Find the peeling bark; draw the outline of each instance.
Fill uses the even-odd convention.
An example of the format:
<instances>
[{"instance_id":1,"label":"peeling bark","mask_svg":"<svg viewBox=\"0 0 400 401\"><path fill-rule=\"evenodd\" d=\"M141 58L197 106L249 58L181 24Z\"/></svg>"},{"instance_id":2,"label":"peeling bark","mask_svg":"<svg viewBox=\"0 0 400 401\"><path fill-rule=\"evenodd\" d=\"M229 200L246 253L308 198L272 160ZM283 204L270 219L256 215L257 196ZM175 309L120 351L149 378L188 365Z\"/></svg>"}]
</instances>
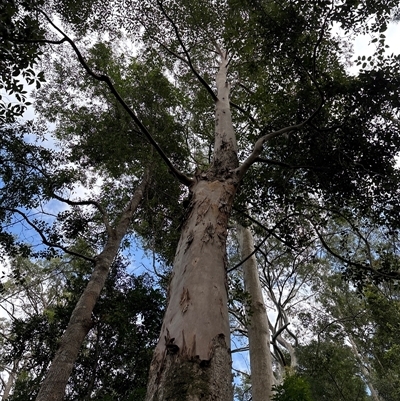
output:
<instances>
[{"instance_id":1,"label":"peeling bark","mask_svg":"<svg viewBox=\"0 0 400 401\"><path fill-rule=\"evenodd\" d=\"M191 189L193 194L188 218L183 228L174 263L174 273L170 283L168 307L164 319L159 342L156 348L151 367L147 401L169 400L220 400L232 400L231 376L230 335L227 302L226 269L225 251L227 226L230 209L236 190L234 185L218 181L199 180Z\"/></svg>"},{"instance_id":2,"label":"peeling bark","mask_svg":"<svg viewBox=\"0 0 400 401\"><path fill-rule=\"evenodd\" d=\"M169 291L169 298L159 341L154 354L150 370L146 401L233 401L231 365L229 320L227 302L226 259L226 242L228 221L238 182L231 170L238 166L237 147L231 117L229 99L229 85L227 81L227 71L228 59L226 54L222 54L217 80L218 93L216 103L215 144L213 162L209 170L198 174L190 188L192 196L176 253Z\"/></svg>"},{"instance_id":3,"label":"peeling bark","mask_svg":"<svg viewBox=\"0 0 400 401\"><path fill-rule=\"evenodd\" d=\"M148 185L147 173L146 176L136 190L131 200L124 211L115 229L109 228L109 235L104 250L97 256L93 272L89 281L72 313L70 320L64 333L61 338L59 347L39 391L36 401L63 401L66 386L83 341L92 326L92 322L91 315L100 293L103 288L111 266L120 246L121 242L127 231L132 217L139 204Z\"/></svg>"},{"instance_id":4,"label":"peeling bark","mask_svg":"<svg viewBox=\"0 0 400 401\"><path fill-rule=\"evenodd\" d=\"M270 347L270 335L269 324L260 283L255 255L253 255L243 263L243 270L245 289L250 295L250 303L247 310L248 314L248 324L247 328L248 332L251 375L252 393L252 401L270 401L272 396L272 386L274 383L274 378L272 368L272 361ZM249 228L246 228L238 224L237 229L241 252L242 259L244 259L254 251L253 237Z\"/></svg>"}]
</instances>

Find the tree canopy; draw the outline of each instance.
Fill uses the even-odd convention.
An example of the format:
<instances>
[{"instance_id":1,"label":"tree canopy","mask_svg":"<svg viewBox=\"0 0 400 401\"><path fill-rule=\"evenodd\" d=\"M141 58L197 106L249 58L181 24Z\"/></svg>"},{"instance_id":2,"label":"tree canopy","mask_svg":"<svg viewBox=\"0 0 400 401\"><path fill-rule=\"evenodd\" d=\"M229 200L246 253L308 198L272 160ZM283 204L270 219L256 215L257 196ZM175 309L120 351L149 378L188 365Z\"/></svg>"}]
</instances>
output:
<instances>
[{"instance_id":1,"label":"tree canopy","mask_svg":"<svg viewBox=\"0 0 400 401\"><path fill-rule=\"evenodd\" d=\"M133 234L170 269L166 313L151 367L147 399L230 399L230 359L226 243L232 219L246 226L252 223L264 246L264 279L272 297L274 268L294 258L310 261L320 252L360 288L399 279L398 257L399 171L396 163L400 147L399 120L400 55L387 52L385 32L398 7L398 1L273 1L269 0L223 1L118 0L111 3L96 1L47 0L2 2L1 33L1 88L19 104L1 103L0 194L1 244L6 254L53 258L64 253L91 263L93 273L77 303L59 346L67 345L69 328L82 323L82 339L90 332L96 300L120 248L128 246ZM28 104L22 80L36 85L35 106L41 122L15 121ZM370 34L374 55L354 60L348 36ZM15 236L11 228L19 221L35 233L39 246ZM274 343L285 328L283 302L274 303L282 314L275 327ZM345 359L350 373L352 360L347 347L333 349L335 357ZM41 389L51 388L56 361L60 347ZM332 344L325 340L320 349L332 356ZM297 280L291 272L284 274L275 282ZM96 296L89 295L92 283L96 285ZM355 74L348 71L353 63L359 68ZM355 379L353 393L363 384ZM76 316L86 308L86 318ZM37 400L46 399L46 389ZM62 397L62 387L54 397ZM263 253L259 245L254 252Z\"/></svg>"}]
</instances>

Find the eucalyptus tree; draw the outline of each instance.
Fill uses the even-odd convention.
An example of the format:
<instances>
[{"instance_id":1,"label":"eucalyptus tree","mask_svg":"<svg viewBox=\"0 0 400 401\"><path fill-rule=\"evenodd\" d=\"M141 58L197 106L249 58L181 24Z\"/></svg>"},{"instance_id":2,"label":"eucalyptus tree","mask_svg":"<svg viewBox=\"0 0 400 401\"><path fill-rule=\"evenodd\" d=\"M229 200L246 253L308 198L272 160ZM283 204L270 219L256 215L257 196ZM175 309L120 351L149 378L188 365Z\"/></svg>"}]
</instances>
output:
<instances>
[{"instance_id":1,"label":"eucalyptus tree","mask_svg":"<svg viewBox=\"0 0 400 401\"><path fill-rule=\"evenodd\" d=\"M92 153L86 152L82 157L78 148L69 143L60 151L29 143L25 139L26 134L36 135L38 140L47 134L47 130L39 131L30 122L22 126L7 126L3 128L1 156L2 171L1 208L5 225L2 238L3 244L8 253L50 257L58 251L81 258L93 264L93 273L78 301L59 344L58 350L42 387L42 393L46 399L46 382L53 396L62 395L84 339L92 326L92 312L103 287L113 261L131 230L134 218L137 227L142 227L140 213L145 214L145 208L139 208L144 196L149 200L147 213L153 215L153 219L148 218L147 223L154 221L161 215L154 189L164 189L163 196L167 195L175 199L176 186L168 184L168 177L159 170L157 178L150 173L151 151L147 153L146 163L143 157L140 165L135 163L139 153L145 154L143 141L124 152L114 146L115 151L126 155L126 162L114 163L115 158L99 158L99 153L104 152L106 146L103 142L99 147L91 147ZM35 251L19 237L17 243L9 229L17 219L39 237L45 248ZM93 188L93 178L90 171L94 165L97 169L96 179L102 178L100 186L103 198L96 200L97 194L88 194L86 200L73 195L79 185L89 191ZM92 126L92 130L117 130L122 135L130 129L116 119L110 121L106 119L96 127ZM167 133L169 128L165 120L169 117L164 113L157 121L164 117L164 128ZM54 375L59 386L58 392L54 385ZM57 206L48 206L50 201L58 202ZM84 246L77 250L76 246L83 241Z\"/></svg>"},{"instance_id":2,"label":"eucalyptus tree","mask_svg":"<svg viewBox=\"0 0 400 401\"><path fill-rule=\"evenodd\" d=\"M37 10L44 25L51 29L50 42L72 47L82 70L92 79L105 85L130 119L135 131L147 139L159 157L157 172L163 162L181 186L189 190L188 204L181 226L170 284L167 309L150 371L147 400L195 400L206 399L231 400L230 346L227 301L225 249L229 217L234 203L241 209L248 203L256 215L268 214L272 205L297 209L301 214L308 199L317 199L320 203L385 219L386 224L396 225L398 185L395 158L399 148L398 121L399 56L385 56L384 32L397 1L348 2L344 1L300 1L288 2L260 1L133 1L111 3L54 1ZM142 87L127 100L104 66L90 64L83 37L87 33L107 33L114 39L120 26L139 50L142 63L157 66L181 95L181 102L169 116L183 124L187 131L170 135L170 143L184 138L186 142L174 154L175 160L166 153L157 135L161 127L154 127L140 115L140 105L131 100L147 91ZM360 71L356 77L346 74L346 65L349 61L346 43L332 33L336 23L347 33L370 33L377 50L369 60L360 58ZM178 167L176 160L187 158L187 152L192 153L191 162ZM63 30L52 21L52 12L57 13L64 26ZM381 274L369 265L370 274ZM399 276L394 270L390 276Z\"/></svg>"},{"instance_id":3,"label":"eucalyptus tree","mask_svg":"<svg viewBox=\"0 0 400 401\"><path fill-rule=\"evenodd\" d=\"M270 328L260 281L252 234L249 227L244 227L238 224L237 229L243 263L243 275L244 289L249 297L246 307L246 312L247 334L249 345L249 353L251 373L251 388L252 400L257 401L261 401L272 397L272 388L275 383L272 367L272 358L270 348Z\"/></svg>"}]
</instances>

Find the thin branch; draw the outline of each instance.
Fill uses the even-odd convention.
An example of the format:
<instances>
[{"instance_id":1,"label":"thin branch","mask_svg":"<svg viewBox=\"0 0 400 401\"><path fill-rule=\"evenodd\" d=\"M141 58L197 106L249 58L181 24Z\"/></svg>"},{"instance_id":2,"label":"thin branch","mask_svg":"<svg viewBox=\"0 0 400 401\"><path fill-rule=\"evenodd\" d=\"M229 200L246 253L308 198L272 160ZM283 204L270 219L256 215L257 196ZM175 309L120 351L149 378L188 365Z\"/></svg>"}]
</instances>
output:
<instances>
[{"instance_id":1,"label":"thin branch","mask_svg":"<svg viewBox=\"0 0 400 401\"><path fill-rule=\"evenodd\" d=\"M88 65L84 59L80 51L73 41L59 28L55 25L45 12L39 10L45 17L52 27L58 31L72 47L76 54L80 63L89 75L98 81L106 83L111 92L133 120L155 149L175 177L183 184L189 187L194 181L176 168L169 159L147 129L133 111L122 98L110 79L107 75L95 73Z\"/></svg>"},{"instance_id":2,"label":"thin branch","mask_svg":"<svg viewBox=\"0 0 400 401\"><path fill-rule=\"evenodd\" d=\"M247 347L238 348L231 350L231 354L241 352L247 352L249 349L248 345Z\"/></svg>"},{"instance_id":3,"label":"thin branch","mask_svg":"<svg viewBox=\"0 0 400 401\"><path fill-rule=\"evenodd\" d=\"M113 235L113 231L108 218L108 215L105 210L99 202L92 200L88 200L74 201L67 199L64 198L58 195L53 191L52 192L52 196L56 199L71 206L95 206L99 211L101 213L103 222L106 228L106 230L109 236Z\"/></svg>"},{"instance_id":4,"label":"thin branch","mask_svg":"<svg viewBox=\"0 0 400 401\"><path fill-rule=\"evenodd\" d=\"M290 323L289 322L287 323L281 327L273 334L271 342L274 343L275 343L278 336L288 327Z\"/></svg>"},{"instance_id":5,"label":"thin branch","mask_svg":"<svg viewBox=\"0 0 400 401\"><path fill-rule=\"evenodd\" d=\"M301 128L308 123L318 114L322 107L323 103L323 98L319 105L317 108L307 119L302 122L298 124L286 127L263 136L257 140L255 144L252 152L244 162L238 168L234 170L238 176L239 179L242 179L248 169L256 162L263 150L263 147L266 142L276 137L280 136L284 134Z\"/></svg>"},{"instance_id":6,"label":"thin branch","mask_svg":"<svg viewBox=\"0 0 400 401\"><path fill-rule=\"evenodd\" d=\"M63 43L68 41L65 37L64 38L59 40L41 39L25 39L11 38L7 38L8 41L16 43L26 43L50 44L54 44L59 45Z\"/></svg>"},{"instance_id":7,"label":"thin branch","mask_svg":"<svg viewBox=\"0 0 400 401\"><path fill-rule=\"evenodd\" d=\"M274 227L270 229L268 228L245 212L235 207L233 207L233 209L241 214L249 220L263 229L279 241L291 249L295 250L295 248L283 239L277 236L274 231L278 226L290 217L300 214L298 213L294 213L288 216L283 217L283 218L276 223Z\"/></svg>"},{"instance_id":8,"label":"thin branch","mask_svg":"<svg viewBox=\"0 0 400 401\"><path fill-rule=\"evenodd\" d=\"M204 79L197 71L193 65L189 52L184 44L179 32L178 27L166 11L163 6L162 1L157 0L157 2L162 12L168 21L169 21L173 28L178 41L182 48L187 58L187 63L191 70L195 76L207 91L215 102L218 100L218 97Z\"/></svg>"},{"instance_id":9,"label":"thin branch","mask_svg":"<svg viewBox=\"0 0 400 401\"><path fill-rule=\"evenodd\" d=\"M268 235L258 244L250 254L238 263L233 267L227 270L227 273L229 273L239 267L252 257L256 252L258 252L261 247L269 237L271 235Z\"/></svg>"},{"instance_id":10,"label":"thin branch","mask_svg":"<svg viewBox=\"0 0 400 401\"><path fill-rule=\"evenodd\" d=\"M377 270L369 266L364 265L360 263L349 260L344 257L333 250L327 243L323 237L314 224L310 221L313 225L316 233L321 243L324 247L330 254L338 259L342 262L349 265L353 266L370 273L370 274L374 274L389 279L400 279L400 273L398 272L385 273Z\"/></svg>"},{"instance_id":11,"label":"thin branch","mask_svg":"<svg viewBox=\"0 0 400 401\"><path fill-rule=\"evenodd\" d=\"M71 250L61 245L49 241L43 233L41 229L32 222L26 214L19 210L14 208L10 208L9 211L16 213L23 217L23 218L27 224L33 228L39 235L44 245L45 245L52 248L57 248L70 255L82 258L85 260L92 262L95 262L95 258L92 258L81 254Z\"/></svg>"},{"instance_id":12,"label":"thin branch","mask_svg":"<svg viewBox=\"0 0 400 401\"><path fill-rule=\"evenodd\" d=\"M235 103L231 101L230 100L230 105L231 107L236 109L248 117L254 125L255 124L258 128L258 124L256 120L252 117L250 113L240 106Z\"/></svg>"},{"instance_id":13,"label":"thin branch","mask_svg":"<svg viewBox=\"0 0 400 401\"><path fill-rule=\"evenodd\" d=\"M59 195L55 193L55 191L51 188L51 196L55 199L59 201L67 204L70 206L95 206L99 211L102 216L103 222L105 224L108 235L112 235L112 229L108 218L108 214L99 202L92 200L85 200L73 201L69 199L64 198ZM47 172L38 166L28 163L24 161L18 160L17 163L30 168L37 171L41 174L51 183L52 179ZM53 185L50 186L53 187L55 186Z\"/></svg>"}]
</instances>

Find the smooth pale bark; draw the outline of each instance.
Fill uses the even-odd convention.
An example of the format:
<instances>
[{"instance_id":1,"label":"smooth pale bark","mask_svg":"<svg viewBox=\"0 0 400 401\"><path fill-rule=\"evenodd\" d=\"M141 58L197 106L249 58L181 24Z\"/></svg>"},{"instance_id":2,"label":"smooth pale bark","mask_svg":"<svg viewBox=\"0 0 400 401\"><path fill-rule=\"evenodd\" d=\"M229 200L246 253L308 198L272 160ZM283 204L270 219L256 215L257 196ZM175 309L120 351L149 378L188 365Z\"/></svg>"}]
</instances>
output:
<instances>
[{"instance_id":1,"label":"smooth pale bark","mask_svg":"<svg viewBox=\"0 0 400 401\"><path fill-rule=\"evenodd\" d=\"M13 363L13 367L9 374L7 381L5 384L4 391L2 397L2 401L3 401L7 400L10 394L16 378L18 370L19 360L15 360Z\"/></svg>"},{"instance_id":2,"label":"smooth pale bark","mask_svg":"<svg viewBox=\"0 0 400 401\"><path fill-rule=\"evenodd\" d=\"M275 384L278 385L283 382L285 377L288 372L291 374L295 372L298 364L297 359L296 353L295 349L290 342L286 340L279 334L276 339L276 342L283 346L289 353L290 357L290 368L288 371L288 367L283 364L281 360L278 360L278 374L276 378ZM273 328L271 324L270 323L270 328L274 329Z\"/></svg>"},{"instance_id":3,"label":"smooth pale bark","mask_svg":"<svg viewBox=\"0 0 400 401\"><path fill-rule=\"evenodd\" d=\"M151 364L146 401L233 401L232 384L229 323L227 301L226 258L226 247L227 227L232 205L238 184L230 171L238 166L236 139L232 124L229 100L229 86L226 75L228 59L223 54L217 78L218 98L216 102L216 135L213 161L210 170L197 174L190 190L192 195L176 253L170 286L168 303L159 341Z\"/></svg>"},{"instance_id":4,"label":"smooth pale bark","mask_svg":"<svg viewBox=\"0 0 400 401\"><path fill-rule=\"evenodd\" d=\"M349 340L354 354L360 363L360 367L361 371L365 378L367 383L366 383L371 393L371 396L374 401L382 401L382 400L372 383L371 376L369 371L364 363L364 358L359 354L358 349L358 348L351 335L348 335Z\"/></svg>"},{"instance_id":5,"label":"smooth pale bark","mask_svg":"<svg viewBox=\"0 0 400 401\"><path fill-rule=\"evenodd\" d=\"M257 266L257 262L254 254L243 263L243 273L245 289L250 296L249 304L247 307L247 317L248 323L247 327L249 344L250 365L251 371L252 397L252 401L270 401L272 397L272 387L274 383L274 378L272 368L272 360L270 348L270 335L269 324L263 297ZM242 260L254 252L254 245L252 233L249 229L237 224L237 231Z\"/></svg>"},{"instance_id":6,"label":"smooth pale bark","mask_svg":"<svg viewBox=\"0 0 400 401\"><path fill-rule=\"evenodd\" d=\"M70 320L64 333L61 338L59 347L39 391L36 401L63 401L66 386L84 339L92 326L92 322L91 315L100 293L103 288L111 266L119 249L122 240L126 234L132 217L139 204L148 185L147 173L146 176L136 190L115 228L109 227L109 233L107 241L103 251L97 256L93 272L89 281L72 313Z\"/></svg>"}]
</instances>

